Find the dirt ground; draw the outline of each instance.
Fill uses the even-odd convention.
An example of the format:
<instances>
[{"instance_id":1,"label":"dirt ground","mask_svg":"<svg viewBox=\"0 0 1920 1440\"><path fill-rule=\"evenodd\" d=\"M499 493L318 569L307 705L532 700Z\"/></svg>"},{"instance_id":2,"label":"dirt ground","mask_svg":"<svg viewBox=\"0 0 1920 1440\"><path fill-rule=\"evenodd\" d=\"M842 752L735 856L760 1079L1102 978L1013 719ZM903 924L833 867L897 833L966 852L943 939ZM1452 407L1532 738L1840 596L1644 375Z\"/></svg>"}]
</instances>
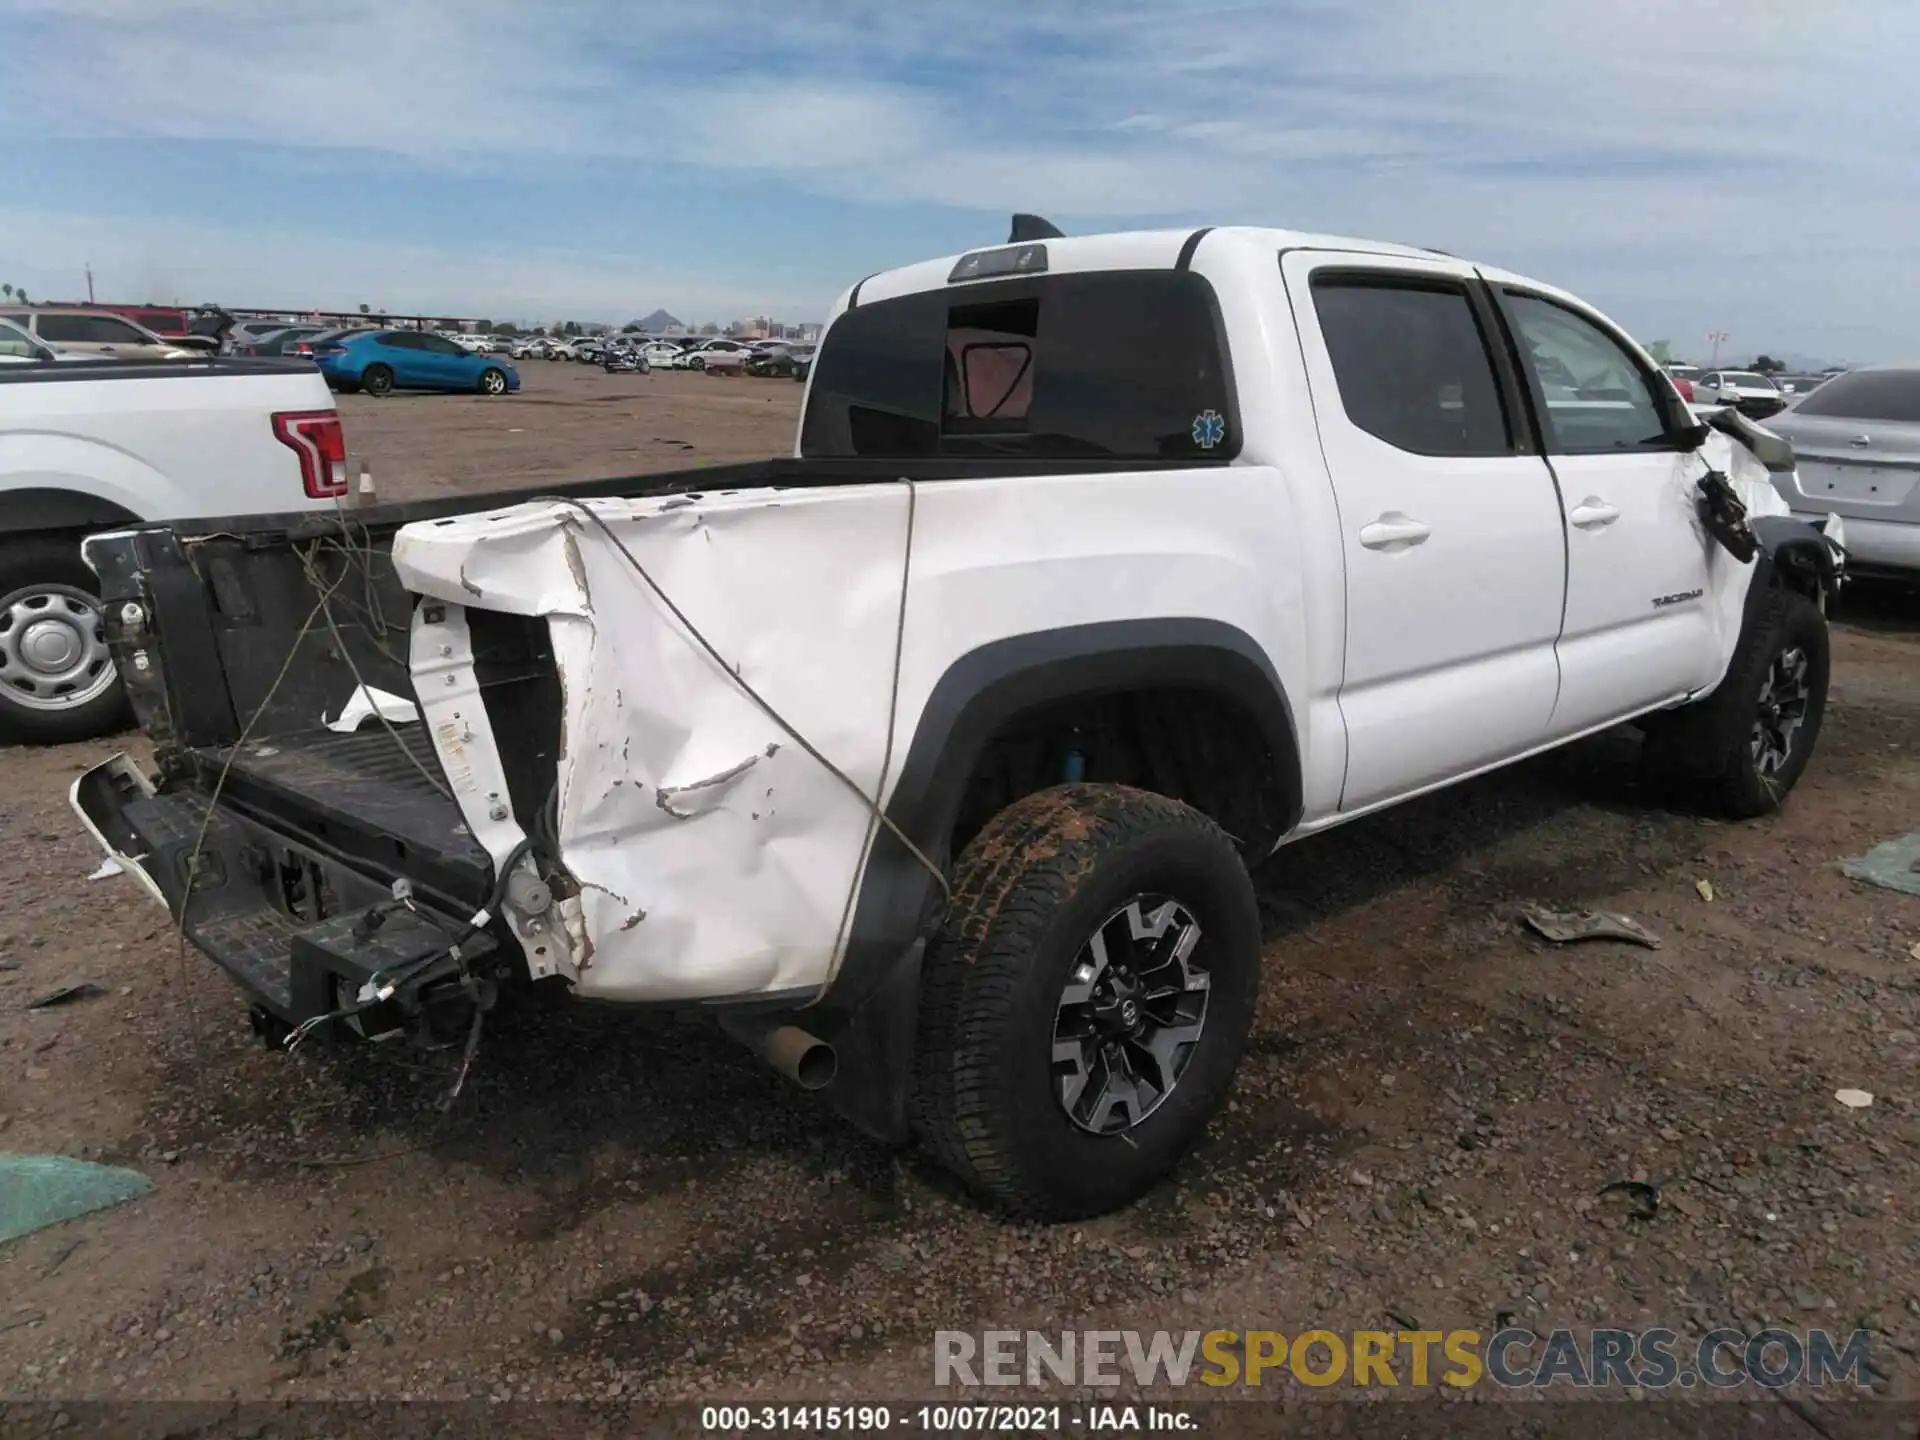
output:
<instances>
[{"instance_id":1,"label":"dirt ground","mask_svg":"<svg viewBox=\"0 0 1920 1440\"><path fill-rule=\"evenodd\" d=\"M803 387L789 380L657 371L647 375L607 374L595 365L527 359L514 364L523 379L520 393L503 398L401 392L379 400L347 393L338 402L348 434L350 474L367 461L380 499L405 500L739 461L792 453Z\"/></svg>"},{"instance_id":2,"label":"dirt ground","mask_svg":"<svg viewBox=\"0 0 1920 1440\"><path fill-rule=\"evenodd\" d=\"M269 1053L250 1038L239 996L125 877L87 880L99 857L66 808L66 785L117 744L0 751L0 844L16 861L0 923L0 1147L134 1165L158 1183L150 1197L0 1246L0 1395L48 1399L900 1397L933 1393L929 1348L935 1328L1475 1328L1667 1324L1686 1337L1720 1325L1871 1329L1876 1390L1920 1398L1920 900L1844 879L1835 862L1920 827L1920 597L1863 592L1836 627L1833 695L1817 757L1782 815L1746 826L1712 824L1638 793L1633 735L1610 735L1289 848L1260 872L1267 966L1256 1033L1229 1109L1177 1175L1141 1205L1098 1222L1047 1229L986 1215L920 1160L871 1145L703 1024L563 1009L501 1013L455 1109L439 1112L456 1057L407 1051ZM350 437L388 494L448 491L773 452L789 445L798 386L692 376L612 377L529 362L528 393L509 399L346 399ZM1623 910L1662 937L1657 951L1607 941L1555 949L1515 923L1522 901ZM80 980L103 987L98 997L28 1012L28 998ZM1633 1219L1612 1181L1657 1186L1653 1217ZM1869 1109L1836 1103L1841 1087L1872 1092Z\"/></svg>"}]
</instances>

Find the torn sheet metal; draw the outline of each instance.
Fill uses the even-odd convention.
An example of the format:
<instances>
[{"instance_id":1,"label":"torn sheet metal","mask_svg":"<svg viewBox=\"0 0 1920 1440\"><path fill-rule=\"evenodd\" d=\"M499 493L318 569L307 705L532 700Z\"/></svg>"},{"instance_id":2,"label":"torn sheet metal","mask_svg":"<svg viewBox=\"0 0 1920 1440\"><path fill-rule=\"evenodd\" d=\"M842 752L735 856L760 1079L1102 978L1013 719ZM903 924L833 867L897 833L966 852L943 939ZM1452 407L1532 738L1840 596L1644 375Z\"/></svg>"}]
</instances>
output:
<instances>
[{"instance_id":1,"label":"torn sheet metal","mask_svg":"<svg viewBox=\"0 0 1920 1440\"><path fill-rule=\"evenodd\" d=\"M418 708L411 700L361 683L343 706L340 716L324 722L326 728L337 733L352 733L365 721L377 716L392 724L417 723L421 717Z\"/></svg>"},{"instance_id":2,"label":"torn sheet metal","mask_svg":"<svg viewBox=\"0 0 1920 1440\"><path fill-rule=\"evenodd\" d=\"M547 617L564 697L557 836L562 862L580 888L556 907L579 994L617 1000L668 1000L816 989L832 977L874 820L869 805L803 750L686 631L604 532L570 506L534 502L494 513L406 526L394 541L393 564L409 590L445 604L418 607L413 651L415 688L469 824L491 825L484 787L462 788L458 775L513 743L462 707L461 726L449 730L435 718L446 684L426 617L469 606ZM593 501L593 509L727 663L868 796L881 793L909 510L904 485Z\"/></svg>"},{"instance_id":3,"label":"torn sheet metal","mask_svg":"<svg viewBox=\"0 0 1920 1440\"><path fill-rule=\"evenodd\" d=\"M1613 939L1653 949L1660 949L1660 939L1631 917L1616 912L1557 909L1537 904L1521 906L1519 916L1526 925L1547 940L1561 944L1597 939Z\"/></svg>"}]
</instances>

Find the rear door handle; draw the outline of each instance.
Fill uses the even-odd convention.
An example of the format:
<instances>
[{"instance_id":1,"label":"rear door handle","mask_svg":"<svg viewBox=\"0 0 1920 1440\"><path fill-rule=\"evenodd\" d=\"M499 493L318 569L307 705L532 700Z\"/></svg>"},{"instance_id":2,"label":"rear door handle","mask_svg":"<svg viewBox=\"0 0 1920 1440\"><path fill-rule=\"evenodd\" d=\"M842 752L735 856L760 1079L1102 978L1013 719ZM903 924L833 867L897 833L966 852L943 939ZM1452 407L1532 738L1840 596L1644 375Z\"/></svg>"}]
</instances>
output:
<instances>
[{"instance_id":1,"label":"rear door handle","mask_svg":"<svg viewBox=\"0 0 1920 1440\"><path fill-rule=\"evenodd\" d=\"M1393 550L1406 548L1423 543L1432 533L1430 527L1400 512L1390 511L1359 530L1358 537L1363 547L1376 550Z\"/></svg>"},{"instance_id":2,"label":"rear door handle","mask_svg":"<svg viewBox=\"0 0 1920 1440\"><path fill-rule=\"evenodd\" d=\"M1611 524L1619 518L1621 511L1596 496L1588 496L1568 514L1569 522L1577 528L1588 529L1597 529Z\"/></svg>"}]
</instances>

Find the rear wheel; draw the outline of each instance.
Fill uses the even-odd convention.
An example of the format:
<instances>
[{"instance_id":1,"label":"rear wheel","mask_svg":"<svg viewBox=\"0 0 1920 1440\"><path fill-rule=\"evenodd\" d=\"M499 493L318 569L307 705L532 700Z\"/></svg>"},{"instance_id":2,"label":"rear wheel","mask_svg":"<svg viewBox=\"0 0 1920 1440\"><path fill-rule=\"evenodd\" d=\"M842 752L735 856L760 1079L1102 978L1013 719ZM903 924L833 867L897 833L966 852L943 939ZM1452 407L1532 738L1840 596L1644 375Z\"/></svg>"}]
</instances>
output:
<instances>
[{"instance_id":1,"label":"rear wheel","mask_svg":"<svg viewBox=\"0 0 1920 1440\"><path fill-rule=\"evenodd\" d=\"M1226 1094L1251 1022L1258 982L1259 928L1251 883L1230 838L1206 817L1167 796L1115 786L1069 785L1031 795L998 814L969 846L956 868L953 904L924 967L913 1105L915 1132L930 1152L980 1195L1018 1214L1057 1221L1102 1213L1135 1200L1172 1168L1203 1131Z\"/></svg>"},{"instance_id":2,"label":"rear wheel","mask_svg":"<svg viewBox=\"0 0 1920 1440\"><path fill-rule=\"evenodd\" d=\"M479 377L478 386L480 393L490 396L504 395L507 390L507 382L505 374L496 367L487 367Z\"/></svg>"},{"instance_id":3,"label":"rear wheel","mask_svg":"<svg viewBox=\"0 0 1920 1440\"><path fill-rule=\"evenodd\" d=\"M130 714L106 645L95 577L81 558L77 541L41 535L0 540L0 729L8 738L40 743L62 743L110 733L125 726Z\"/></svg>"},{"instance_id":4,"label":"rear wheel","mask_svg":"<svg viewBox=\"0 0 1920 1440\"><path fill-rule=\"evenodd\" d=\"M394 375L392 370L384 364L371 364L363 372L361 378L361 387L364 393L376 397L383 397L391 393L394 385Z\"/></svg>"},{"instance_id":5,"label":"rear wheel","mask_svg":"<svg viewBox=\"0 0 1920 1440\"><path fill-rule=\"evenodd\" d=\"M706 367L705 359L699 356L695 356L688 359L685 363L685 368L698 371L703 371Z\"/></svg>"}]
</instances>

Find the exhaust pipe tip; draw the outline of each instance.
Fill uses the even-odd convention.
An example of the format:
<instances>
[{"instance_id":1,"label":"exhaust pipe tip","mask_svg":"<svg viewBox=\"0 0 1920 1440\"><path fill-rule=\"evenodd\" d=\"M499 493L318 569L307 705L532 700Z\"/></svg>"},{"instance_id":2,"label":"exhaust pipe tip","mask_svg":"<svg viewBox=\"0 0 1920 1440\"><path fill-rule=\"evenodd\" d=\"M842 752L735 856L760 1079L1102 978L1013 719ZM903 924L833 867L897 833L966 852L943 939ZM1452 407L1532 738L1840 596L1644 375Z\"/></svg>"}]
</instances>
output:
<instances>
[{"instance_id":1,"label":"exhaust pipe tip","mask_svg":"<svg viewBox=\"0 0 1920 1440\"><path fill-rule=\"evenodd\" d=\"M804 1091L819 1091L831 1083L837 1072L837 1056L833 1046L797 1026L771 1023L751 1016L722 1018L722 1028L772 1068L786 1077Z\"/></svg>"}]
</instances>

